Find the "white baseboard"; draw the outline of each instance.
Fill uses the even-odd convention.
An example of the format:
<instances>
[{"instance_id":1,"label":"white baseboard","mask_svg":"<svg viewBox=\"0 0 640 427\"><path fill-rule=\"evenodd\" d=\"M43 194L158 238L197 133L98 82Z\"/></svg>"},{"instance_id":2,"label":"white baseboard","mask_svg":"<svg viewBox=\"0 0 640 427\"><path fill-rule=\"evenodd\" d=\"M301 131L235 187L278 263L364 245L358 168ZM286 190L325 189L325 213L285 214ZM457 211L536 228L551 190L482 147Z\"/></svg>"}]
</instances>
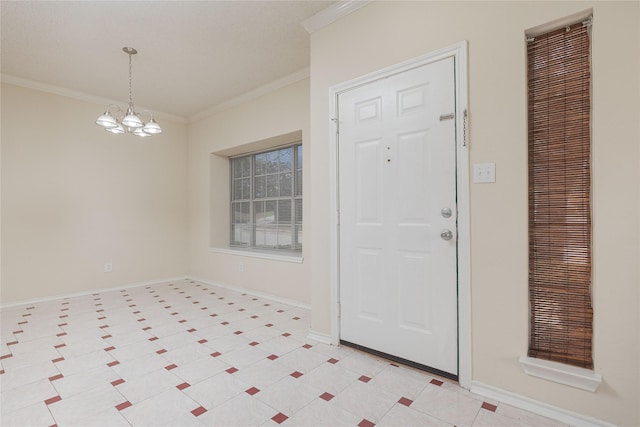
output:
<instances>
[{"instance_id":1,"label":"white baseboard","mask_svg":"<svg viewBox=\"0 0 640 427\"><path fill-rule=\"evenodd\" d=\"M504 390L476 381L472 381L471 392L530 412L574 426L587 427L614 427L613 424L587 416L570 411L542 402L514 393Z\"/></svg>"},{"instance_id":2,"label":"white baseboard","mask_svg":"<svg viewBox=\"0 0 640 427\"><path fill-rule=\"evenodd\" d=\"M160 279L149 281L132 283L115 287L92 289L84 291L72 293L60 294L46 297L21 300L0 305L0 309L4 309L16 307L24 305L53 301L61 299L79 297L96 294L97 293L106 292L152 285L187 279L188 277L184 276L178 277Z\"/></svg>"},{"instance_id":3,"label":"white baseboard","mask_svg":"<svg viewBox=\"0 0 640 427\"><path fill-rule=\"evenodd\" d=\"M329 345L333 344L332 343L332 340L331 335L318 332L314 331L310 331L307 336L307 338Z\"/></svg>"},{"instance_id":4,"label":"white baseboard","mask_svg":"<svg viewBox=\"0 0 640 427\"><path fill-rule=\"evenodd\" d=\"M270 300L272 301L289 305L306 310L311 310L311 305L297 301L254 290L233 285L217 282L210 281L195 277L189 277L191 280L212 286L215 286L227 289Z\"/></svg>"}]
</instances>

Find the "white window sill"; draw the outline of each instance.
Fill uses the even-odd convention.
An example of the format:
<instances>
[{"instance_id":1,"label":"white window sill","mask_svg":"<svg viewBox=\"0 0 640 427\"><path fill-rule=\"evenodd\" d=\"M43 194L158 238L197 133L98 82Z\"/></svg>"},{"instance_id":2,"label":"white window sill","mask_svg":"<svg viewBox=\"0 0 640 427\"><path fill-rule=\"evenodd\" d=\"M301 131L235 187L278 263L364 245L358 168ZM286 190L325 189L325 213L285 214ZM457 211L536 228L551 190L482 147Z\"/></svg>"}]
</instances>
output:
<instances>
[{"instance_id":1,"label":"white window sill","mask_svg":"<svg viewBox=\"0 0 640 427\"><path fill-rule=\"evenodd\" d=\"M240 256L257 258L274 260L295 263L302 263L304 259L302 255L297 253L289 252L278 253L269 251L262 251L254 249L234 248L215 248L209 248L209 253L219 253Z\"/></svg>"},{"instance_id":2,"label":"white window sill","mask_svg":"<svg viewBox=\"0 0 640 427\"><path fill-rule=\"evenodd\" d=\"M602 381L602 377L591 370L568 365L556 362L523 356L518 359L526 374L591 392L595 392Z\"/></svg>"}]
</instances>

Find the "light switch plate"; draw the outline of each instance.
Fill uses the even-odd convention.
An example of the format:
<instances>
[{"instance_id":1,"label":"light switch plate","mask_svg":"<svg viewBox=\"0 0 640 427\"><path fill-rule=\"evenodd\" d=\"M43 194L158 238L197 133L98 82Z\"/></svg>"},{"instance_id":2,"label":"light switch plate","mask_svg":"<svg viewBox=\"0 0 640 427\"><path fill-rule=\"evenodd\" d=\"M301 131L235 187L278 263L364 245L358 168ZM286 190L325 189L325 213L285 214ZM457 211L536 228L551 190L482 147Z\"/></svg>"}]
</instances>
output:
<instances>
[{"instance_id":1,"label":"light switch plate","mask_svg":"<svg viewBox=\"0 0 640 427\"><path fill-rule=\"evenodd\" d=\"M473 183L495 183L496 181L495 163L478 163L473 165Z\"/></svg>"}]
</instances>

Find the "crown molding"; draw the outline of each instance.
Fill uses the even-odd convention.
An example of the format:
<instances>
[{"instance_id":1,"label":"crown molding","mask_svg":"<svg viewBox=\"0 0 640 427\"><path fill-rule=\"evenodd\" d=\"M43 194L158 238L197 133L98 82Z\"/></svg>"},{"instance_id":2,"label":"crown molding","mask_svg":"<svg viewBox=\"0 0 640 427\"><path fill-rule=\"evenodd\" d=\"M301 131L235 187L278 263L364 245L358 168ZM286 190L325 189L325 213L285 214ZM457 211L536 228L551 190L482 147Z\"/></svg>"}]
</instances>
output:
<instances>
[{"instance_id":1,"label":"crown molding","mask_svg":"<svg viewBox=\"0 0 640 427\"><path fill-rule=\"evenodd\" d=\"M194 115L190 116L188 122L193 123L210 116L221 111L229 109L268 94L302 80L306 79L310 77L310 67L305 68L246 93L217 105Z\"/></svg>"},{"instance_id":2,"label":"crown molding","mask_svg":"<svg viewBox=\"0 0 640 427\"><path fill-rule=\"evenodd\" d=\"M372 2L372 0L349 0L345 1L340 1L319 12L302 22L301 24L307 32L311 34L323 28Z\"/></svg>"},{"instance_id":3,"label":"crown molding","mask_svg":"<svg viewBox=\"0 0 640 427\"><path fill-rule=\"evenodd\" d=\"M62 96L86 102L105 105L114 104L126 104L126 102L104 98L92 95L58 86L43 83L6 74L0 74L1 81L5 83ZM140 105L136 105L136 110L148 110L153 111L154 118L159 118L169 120L174 122L186 124L188 120L181 116L168 113L160 112L154 109L148 108Z\"/></svg>"}]
</instances>

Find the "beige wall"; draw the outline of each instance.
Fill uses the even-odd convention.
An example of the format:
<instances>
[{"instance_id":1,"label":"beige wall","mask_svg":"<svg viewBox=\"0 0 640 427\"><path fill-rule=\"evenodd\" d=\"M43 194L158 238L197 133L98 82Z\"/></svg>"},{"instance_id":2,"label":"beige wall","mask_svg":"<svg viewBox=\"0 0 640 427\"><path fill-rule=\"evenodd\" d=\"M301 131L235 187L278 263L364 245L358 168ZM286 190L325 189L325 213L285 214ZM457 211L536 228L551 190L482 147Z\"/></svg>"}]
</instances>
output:
<instances>
[{"instance_id":1,"label":"beige wall","mask_svg":"<svg viewBox=\"0 0 640 427\"><path fill-rule=\"evenodd\" d=\"M1 173L2 177L2 267L1 300L3 304L187 275L187 192L186 125L158 119L164 129L162 134L143 140L131 135L111 135L93 123L105 106L2 83ZM104 262L113 262L113 272L104 273Z\"/></svg>"},{"instance_id":2,"label":"beige wall","mask_svg":"<svg viewBox=\"0 0 640 427\"><path fill-rule=\"evenodd\" d=\"M276 145L300 140L295 136L301 134L303 142L304 182L306 182L311 155L307 142L309 115L309 79L304 79L256 99L225 110L190 125L189 132L189 243L190 275L211 282L240 287L305 304L310 304L309 257L308 241L303 242L303 252L305 260L301 263L262 259L243 255L209 252L210 247L224 248L228 246L229 232L229 163L226 155L245 153L255 148L257 144L263 148L268 144ZM309 211L307 187L304 183L305 205L305 219ZM306 218L304 224L306 234L310 223Z\"/></svg>"},{"instance_id":3,"label":"beige wall","mask_svg":"<svg viewBox=\"0 0 640 427\"><path fill-rule=\"evenodd\" d=\"M638 2L376 2L311 35L311 177L305 194L313 194L311 226L313 330L327 334L331 331L329 265L332 256L329 245L329 87L394 64L467 39L469 46L469 89L471 132L470 163L496 162L497 183L488 185L470 184L472 325L472 380L620 425L640 425L640 324L639 263L640 259L639 148L640 91L639 38L640 7ZM593 128L594 253L595 371L604 377L601 387L595 394L524 375L517 358L526 354L528 337L527 267L527 168L525 55L524 34L525 30L593 7Z\"/></svg>"}]
</instances>

